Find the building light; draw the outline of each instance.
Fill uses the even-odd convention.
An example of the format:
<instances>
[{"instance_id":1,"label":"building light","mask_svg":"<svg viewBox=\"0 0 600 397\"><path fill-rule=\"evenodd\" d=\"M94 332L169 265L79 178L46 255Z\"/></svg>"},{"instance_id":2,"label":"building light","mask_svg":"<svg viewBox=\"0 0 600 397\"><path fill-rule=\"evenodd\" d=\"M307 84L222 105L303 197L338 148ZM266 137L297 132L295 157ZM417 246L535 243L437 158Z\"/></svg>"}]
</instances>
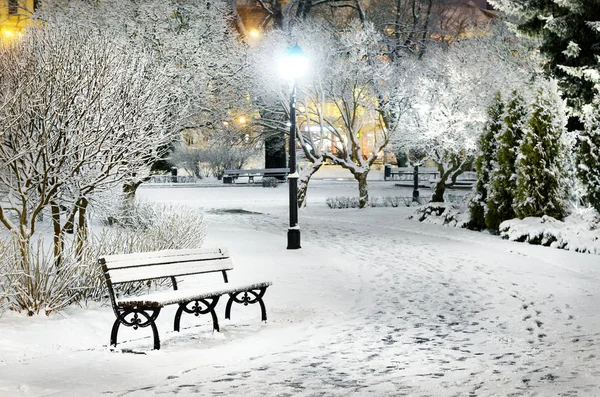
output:
<instances>
[{"instance_id":1,"label":"building light","mask_svg":"<svg viewBox=\"0 0 600 397\"><path fill-rule=\"evenodd\" d=\"M249 36L253 39L258 39L260 36L260 31L256 29L250 29L248 32Z\"/></svg>"},{"instance_id":2,"label":"building light","mask_svg":"<svg viewBox=\"0 0 600 397\"><path fill-rule=\"evenodd\" d=\"M0 40L5 39L3 40L11 41L9 40L14 40L22 36L22 32L6 27L2 27L0 30Z\"/></svg>"}]
</instances>

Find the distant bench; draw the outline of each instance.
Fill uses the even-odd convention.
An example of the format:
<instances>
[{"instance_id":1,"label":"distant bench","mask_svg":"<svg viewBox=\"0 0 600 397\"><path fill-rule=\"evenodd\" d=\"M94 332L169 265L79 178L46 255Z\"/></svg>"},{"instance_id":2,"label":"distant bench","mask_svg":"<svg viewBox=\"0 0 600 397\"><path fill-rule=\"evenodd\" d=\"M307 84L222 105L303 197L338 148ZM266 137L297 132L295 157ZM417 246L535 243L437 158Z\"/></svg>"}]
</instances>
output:
<instances>
[{"instance_id":1,"label":"distant bench","mask_svg":"<svg viewBox=\"0 0 600 397\"><path fill-rule=\"evenodd\" d=\"M413 181L414 175L414 167L388 167L384 172L384 180ZM420 168L418 172L419 183L430 182L436 179L439 175L439 171L433 168Z\"/></svg>"},{"instance_id":2,"label":"distant bench","mask_svg":"<svg viewBox=\"0 0 600 397\"><path fill-rule=\"evenodd\" d=\"M286 177L289 173L289 168L271 168L269 169L253 169L225 170L223 176L223 182L228 184L234 183L240 177L248 177L248 183L254 183L254 177Z\"/></svg>"},{"instance_id":3,"label":"distant bench","mask_svg":"<svg viewBox=\"0 0 600 397\"><path fill-rule=\"evenodd\" d=\"M412 186L414 175L414 167L387 167L384 171L384 180L401 181L409 182ZM440 173L434 168L419 168L418 173L418 181L420 186L429 186L438 182ZM477 177L476 172L470 171L466 171L458 175L457 179L453 187L457 187L458 188L463 187L467 188L473 186L477 181Z\"/></svg>"},{"instance_id":4,"label":"distant bench","mask_svg":"<svg viewBox=\"0 0 600 397\"><path fill-rule=\"evenodd\" d=\"M225 310L225 318L229 320L232 303L247 304L260 304L262 321L266 321L266 309L262 298L271 282L267 281L252 283L229 283L227 271L234 269L227 249L215 249L194 249L172 250L105 256L100 258L99 262L103 270L113 310L117 318L113 325L110 338L110 346L117 346L117 336L120 325L131 327L136 330L150 326L153 332L154 342L154 349L160 349L160 341L155 321L164 305L179 304L174 320L174 330L179 332L181 314L185 312L197 316L211 313L214 331L220 331L215 308L221 295L230 295ZM174 290L160 291L138 296L120 296L113 286L125 283L152 280L170 278ZM179 289L176 277L182 276L215 273L222 273L223 282L202 286Z\"/></svg>"}]
</instances>

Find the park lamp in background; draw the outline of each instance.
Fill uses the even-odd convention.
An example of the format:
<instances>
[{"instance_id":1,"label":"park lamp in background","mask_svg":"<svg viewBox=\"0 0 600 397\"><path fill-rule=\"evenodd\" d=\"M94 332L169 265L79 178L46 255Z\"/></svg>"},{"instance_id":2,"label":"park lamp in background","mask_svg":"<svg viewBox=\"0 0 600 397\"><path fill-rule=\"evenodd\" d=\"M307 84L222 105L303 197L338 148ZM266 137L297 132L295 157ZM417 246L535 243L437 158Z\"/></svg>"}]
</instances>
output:
<instances>
[{"instance_id":1,"label":"park lamp in background","mask_svg":"<svg viewBox=\"0 0 600 397\"><path fill-rule=\"evenodd\" d=\"M288 177L289 191L289 208L290 224L287 236L287 249L300 249L300 229L298 223L298 179L299 175L297 171L296 156L296 90L297 80L303 76L308 68L308 60L301 48L297 44L287 50L279 61L280 72L283 78L291 81L292 85L290 100L290 110L289 157L289 173Z\"/></svg>"}]
</instances>

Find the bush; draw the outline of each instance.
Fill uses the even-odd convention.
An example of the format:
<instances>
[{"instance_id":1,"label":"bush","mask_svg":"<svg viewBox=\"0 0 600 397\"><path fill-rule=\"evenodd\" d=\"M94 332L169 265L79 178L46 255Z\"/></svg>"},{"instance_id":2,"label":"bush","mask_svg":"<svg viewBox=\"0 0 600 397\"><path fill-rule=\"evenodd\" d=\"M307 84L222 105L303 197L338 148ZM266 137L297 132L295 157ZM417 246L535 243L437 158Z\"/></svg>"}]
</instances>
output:
<instances>
[{"instance_id":1,"label":"bush","mask_svg":"<svg viewBox=\"0 0 600 397\"><path fill-rule=\"evenodd\" d=\"M431 202L424 206L418 208L414 215L409 216L408 219L412 219L417 217L418 221L455 227L466 228L469 222L469 215L461 212L458 206L449 203Z\"/></svg>"},{"instance_id":2,"label":"bush","mask_svg":"<svg viewBox=\"0 0 600 397\"><path fill-rule=\"evenodd\" d=\"M112 227L105 228L97 235L92 237L88 240L84 249L84 256L81 260L81 266L87 268L84 276L86 280L82 284L88 286L78 297L78 301L99 300L103 299L105 294L104 277L97 263L99 257L105 255L120 254L171 249L198 248L202 246L205 235L205 226L202 213L195 209L181 205L159 204L137 202L132 206L130 215L119 217L112 217ZM165 284L159 281L150 285L138 283L126 284L120 287L129 294L133 294L147 288Z\"/></svg>"},{"instance_id":3,"label":"bush","mask_svg":"<svg viewBox=\"0 0 600 397\"><path fill-rule=\"evenodd\" d=\"M174 205L135 203L130 217L106 217L112 219L112 226L106 227L97 235L91 235L84 245L82 251L78 254L73 246L67 244L59 273L52 262L53 256L51 250L45 251L41 241L37 241L30 249L24 261L20 254L18 242L15 238L0 241L0 311L8 309L20 312L25 312L29 315L44 313L48 315L72 303L84 304L91 300L96 301L107 299L104 276L96 261L100 256L105 255L182 248L196 248L202 245L205 235L205 227L202 214L197 210L187 207ZM164 280L151 283L131 283L122 285L117 291L133 294L163 285L169 285Z\"/></svg>"},{"instance_id":4,"label":"bush","mask_svg":"<svg viewBox=\"0 0 600 397\"><path fill-rule=\"evenodd\" d=\"M277 178L273 177L264 177L262 180L262 187L272 187L277 188L279 185L279 181Z\"/></svg>"},{"instance_id":5,"label":"bush","mask_svg":"<svg viewBox=\"0 0 600 397\"><path fill-rule=\"evenodd\" d=\"M368 204L371 207L409 207L415 205L420 205L424 203L425 198L419 198L419 202L414 203L412 197L371 197ZM359 201L357 197L342 196L340 197L326 198L326 204L329 208L334 209L355 208L359 208Z\"/></svg>"},{"instance_id":6,"label":"bush","mask_svg":"<svg viewBox=\"0 0 600 397\"><path fill-rule=\"evenodd\" d=\"M340 197L328 198L326 200L326 205L330 208L334 209L353 208L359 208L359 202L358 198L345 196Z\"/></svg>"},{"instance_id":7,"label":"bush","mask_svg":"<svg viewBox=\"0 0 600 397\"><path fill-rule=\"evenodd\" d=\"M54 311L58 311L72 303L78 293L79 286L77 282L79 273L77 262L73 261L65 261L61 267L60 273L56 272L51 251L45 251L42 240L33 241L24 257L20 251L21 246L18 241L18 237L13 235L10 239L1 243L4 247L3 260L0 264L0 298L3 302L2 308L26 313L30 316L42 313L49 315Z\"/></svg>"},{"instance_id":8,"label":"bush","mask_svg":"<svg viewBox=\"0 0 600 397\"><path fill-rule=\"evenodd\" d=\"M503 222L500 226L500 231L502 238L513 241L526 242L530 244L539 245L585 253L596 254L600 254L600 217L594 212L575 213L565 218L564 222L549 216L545 215L541 217L529 217L522 219L514 219Z\"/></svg>"}]
</instances>

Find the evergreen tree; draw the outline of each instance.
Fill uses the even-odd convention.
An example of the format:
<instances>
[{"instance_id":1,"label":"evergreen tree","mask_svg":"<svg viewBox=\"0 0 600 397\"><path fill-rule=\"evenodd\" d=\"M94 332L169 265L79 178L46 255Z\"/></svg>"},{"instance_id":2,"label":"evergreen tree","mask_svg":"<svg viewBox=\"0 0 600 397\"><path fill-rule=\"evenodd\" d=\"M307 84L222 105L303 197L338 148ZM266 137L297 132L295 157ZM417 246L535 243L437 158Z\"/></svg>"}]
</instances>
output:
<instances>
[{"instance_id":1,"label":"evergreen tree","mask_svg":"<svg viewBox=\"0 0 600 397\"><path fill-rule=\"evenodd\" d=\"M536 217L547 215L562 220L566 214L566 203L568 192L567 166L568 162L568 147L566 135L566 121L564 105L558 96L558 92L554 84L544 89L540 89L532 106L531 117L525 128L525 133L519 149L517 160L517 192L513 206L516 214L520 219L531 216Z\"/></svg>"},{"instance_id":2,"label":"evergreen tree","mask_svg":"<svg viewBox=\"0 0 600 397\"><path fill-rule=\"evenodd\" d=\"M585 130L580 134L579 163L577 172L587 191L586 198L589 203L600 213L600 111L600 98L598 98L593 105L587 108L585 113Z\"/></svg>"},{"instance_id":3,"label":"evergreen tree","mask_svg":"<svg viewBox=\"0 0 600 397\"><path fill-rule=\"evenodd\" d=\"M506 114L503 120L505 127L496 134L497 147L494 172L490 179L489 196L485 220L487 229L494 232L498 231L500 225L503 221L515 218L515 213L513 209L513 202L517 189L516 164L518 151L523 135L523 129L527 121L527 110L523 99L518 92L514 91L511 99L507 106Z\"/></svg>"},{"instance_id":4,"label":"evergreen tree","mask_svg":"<svg viewBox=\"0 0 600 397\"><path fill-rule=\"evenodd\" d=\"M559 79L560 86L570 105L577 110L581 109L583 105L591 103L594 96L594 80L600 71L600 66L596 60L600 55L600 29L598 23L600 19L600 5L598 0L570 0L566 1L548 0L491 0L490 2L497 8L517 18L516 25L519 33L540 38L540 51L545 55L547 62L547 70L554 76Z\"/></svg>"},{"instance_id":5,"label":"evergreen tree","mask_svg":"<svg viewBox=\"0 0 600 397\"><path fill-rule=\"evenodd\" d=\"M484 127L483 133L479 138L478 143L479 155L475 161L475 165L477 173L477 182L475 186L474 194L469 203L470 217L469 227L475 230L483 230L486 226L485 220L486 204L488 197L489 182L491 177L494 159L496 154L496 137L502 129L502 119L504 115L504 104L502 100L500 92L496 92L491 105L488 109L488 119Z\"/></svg>"}]
</instances>

